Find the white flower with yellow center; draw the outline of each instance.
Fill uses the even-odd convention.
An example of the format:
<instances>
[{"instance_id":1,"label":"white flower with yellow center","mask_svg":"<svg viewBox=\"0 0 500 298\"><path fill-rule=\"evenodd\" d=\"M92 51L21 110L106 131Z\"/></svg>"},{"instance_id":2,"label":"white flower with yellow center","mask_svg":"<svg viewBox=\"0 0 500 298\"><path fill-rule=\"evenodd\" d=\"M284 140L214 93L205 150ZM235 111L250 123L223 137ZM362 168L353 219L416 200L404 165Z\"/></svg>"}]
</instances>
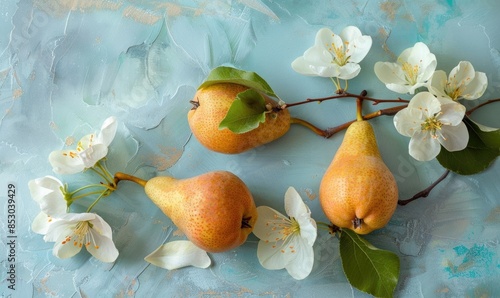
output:
<instances>
[{"instance_id":1,"label":"white flower with yellow center","mask_svg":"<svg viewBox=\"0 0 500 298\"><path fill-rule=\"evenodd\" d=\"M112 231L110 226L98 215L94 213L81 213L79 214L71 213L62 216L55 222L50 225L44 239L47 242L55 242L53 253L56 257L63 259L72 257L78 253L84 247L96 258L103 262L114 262L119 254L112 240Z\"/></svg>"},{"instance_id":2,"label":"white flower with yellow center","mask_svg":"<svg viewBox=\"0 0 500 298\"><path fill-rule=\"evenodd\" d=\"M412 47L404 50L398 58L396 63L392 62L377 62L374 67L375 74L386 86L390 90L398 93L405 94L405 93L414 94L416 89L425 86L432 76L435 70L437 63L435 55L431 53L426 45L422 42L418 42Z\"/></svg>"},{"instance_id":3,"label":"white flower with yellow center","mask_svg":"<svg viewBox=\"0 0 500 298\"><path fill-rule=\"evenodd\" d=\"M315 44L304 52L303 56L299 57L292 62L292 68L297 72L304 75L317 76L342 79L346 80L351 79L358 75L361 69L359 64L364 58L370 50L372 44L372 40L370 36L362 35L361 31L355 26L348 26L338 35L327 28L323 28L318 31L315 40Z\"/></svg>"},{"instance_id":4,"label":"white flower with yellow center","mask_svg":"<svg viewBox=\"0 0 500 298\"><path fill-rule=\"evenodd\" d=\"M285 210L288 215L288 217L271 208L266 206L260 206L257 208L258 216L253 232L260 240L258 245L257 254L259 261L264 268L271 270L276 270L285 268L292 277L299 280L306 278L310 273L312 269L314 261L314 256L313 245L317 236L317 229L316 222L311 217L311 212L298 193L293 187L289 187L285 195Z\"/></svg>"},{"instance_id":5,"label":"white flower with yellow center","mask_svg":"<svg viewBox=\"0 0 500 298\"><path fill-rule=\"evenodd\" d=\"M485 73L475 71L471 63L467 61L461 61L455 68L454 67L447 78L445 71L439 70L434 73L430 82L429 91L439 97L443 97L455 100L463 99L472 100L481 97L487 89L488 81Z\"/></svg>"},{"instance_id":6,"label":"white flower with yellow center","mask_svg":"<svg viewBox=\"0 0 500 298\"><path fill-rule=\"evenodd\" d=\"M116 117L109 117L104 121L99 134L94 133L84 136L77 144L76 150L67 150L53 151L49 156L49 161L51 164L55 173L62 174L72 174L80 172L85 169L93 167L96 163L107 155L109 145L112 141L116 133L117 127Z\"/></svg>"},{"instance_id":7,"label":"white flower with yellow center","mask_svg":"<svg viewBox=\"0 0 500 298\"><path fill-rule=\"evenodd\" d=\"M32 223L32 230L36 233L45 235L50 225L51 224L56 221L59 216L66 214L67 210L67 202L65 199L66 188L60 180L51 176L46 176L44 177L35 179L29 181L28 185L32 198L39 204L41 211L35 218Z\"/></svg>"},{"instance_id":8,"label":"white flower with yellow center","mask_svg":"<svg viewBox=\"0 0 500 298\"><path fill-rule=\"evenodd\" d=\"M441 149L441 145L450 152L463 150L467 145L469 137L467 129L465 125L462 121L466 110L464 106L451 100L442 98L438 99L429 92L421 92L414 96L407 107L396 114L394 118L394 125L399 133L406 136L411 137L409 145L409 154L416 159L422 161L427 161L431 160L437 156Z\"/></svg>"}]
</instances>

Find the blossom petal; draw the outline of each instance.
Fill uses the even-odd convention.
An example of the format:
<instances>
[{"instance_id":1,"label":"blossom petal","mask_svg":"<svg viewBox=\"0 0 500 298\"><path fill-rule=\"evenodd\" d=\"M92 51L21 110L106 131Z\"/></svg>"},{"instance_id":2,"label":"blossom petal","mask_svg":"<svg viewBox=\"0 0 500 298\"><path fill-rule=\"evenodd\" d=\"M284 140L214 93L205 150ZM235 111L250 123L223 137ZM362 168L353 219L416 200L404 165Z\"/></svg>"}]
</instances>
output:
<instances>
[{"instance_id":1,"label":"blossom petal","mask_svg":"<svg viewBox=\"0 0 500 298\"><path fill-rule=\"evenodd\" d=\"M459 103L454 101L442 98L438 100L442 103L441 110L442 114L438 117L441 122L446 125L456 126L461 123L465 114L466 110L465 106Z\"/></svg>"},{"instance_id":2,"label":"blossom petal","mask_svg":"<svg viewBox=\"0 0 500 298\"><path fill-rule=\"evenodd\" d=\"M101 234L93 228L88 232L91 234L90 237L95 242L86 245L86 249L96 258L103 262L113 262L118 258L119 253L114 243L111 238Z\"/></svg>"},{"instance_id":3,"label":"blossom petal","mask_svg":"<svg viewBox=\"0 0 500 298\"><path fill-rule=\"evenodd\" d=\"M438 71L435 71L429 83L428 88L429 92L436 96L450 98L450 97L445 91L446 85L448 81L447 77L445 72L441 70L436 70Z\"/></svg>"},{"instance_id":4,"label":"blossom petal","mask_svg":"<svg viewBox=\"0 0 500 298\"><path fill-rule=\"evenodd\" d=\"M44 177L35 179L28 182L28 186L32 197L40 206L41 210L46 214L53 216L57 216L66 213L67 208L67 204L62 191L64 187L61 181L55 177L49 176Z\"/></svg>"},{"instance_id":5,"label":"blossom petal","mask_svg":"<svg viewBox=\"0 0 500 298\"><path fill-rule=\"evenodd\" d=\"M352 79L358 75L360 73L361 69L360 65L355 63L347 63L347 64L339 68L340 73L336 76L340 79L347 80Z\"/></svg>"},{"instance_id":6,"label":"blossom petal","mask_svg":"<svg viewBox=\"0 0 500 298\"><path fill-rule=\"evenodd\" d=\"M269 270L277 270L285 268L288 265L297 257L296 250L299 246L296 240L301 237L295 235L286 239L274 242L259 241L257 252L257 256L261 265L265 268Z\"/></svg>"},{"instance_id":7,"label":"blossom petal","mask_svg":"<svg viewBox=\"0 0 500 298\"><path fill-rule=\"evenodd\" d=\"M38 234L45 235L47 232L49 228L50 224L51 224L56 220L54 219L43 212L40 212L33 220L31 227L33 231L34 232Z\"/></svg>"},{"instance_id":8,"label":"blossom petal","mask_svg":"<svg viewBox=\"0 0 500 298\"><path fill-rule=\"evenodd\" d=\"M156 266L170 270L176 269L188 266L192 266L200 268L206 268L210 266L211 260L207 253L189 241L185 240L181 240L177 241L173 241L160 246L149 255L145 257L146 261Z\"/></svg>"},{"instance_id":9,"label":"blossom petal","mask_svg":"<svg viewBox=\"0 0 500 298\"><path fill-rule=\"evenodd\" d=\"M285 195L285 210L288 215L295 218L299 217L303 214L305 213L310 214L310 211L308 207L303 201L300 195L296 190L295 188L291 187L289 187L286 192Z\"/></svg>"},{"instance_id":10,"label":"blossom petal","mask_svg":"<svg viewBox=\"0 0 500 298\"><path fill-rule=\"evenodd\" d=\"M285 225L288 226L290 225L290 220L279 212L269 207L264 206L257 207L258 216L252 232L260 239L264 241L271 242L275 242L283 237L282 230Z\"/></svg>"},{"instance_id":11,"label":"blossom petal","mask_svg":"<svg viewBox=\"0 0 500 298\"><path fill-rule=\"evenodd\" d=\"M438 139L432 137L429 132L421 131L415 133L411 139L409 145L409 154L417 160L422 161L429 161L435 158L439 154L441 147Z\"/></svg>"},{"instance_id":12,"label":"blossom petal","mask_svg":"<svg viewBox=\"0 0 500 298\"><path fill-rule=\"evenodd\" d=\"M469 138L468 131L466 126L462 121L458 125L454 126L444 126L441 132L442 138L439 139L444 148L451 152L456 151L464 150L467 146Z\"/></svg>"},{"instance_id":13,"label":"blossom petal","mask_svg":"<svg viewBox=\"0 0 500 298\"><path fill-rule=\"evenodd\" d=\"M411 99L408 108L421 110L426 117L432 117L436 114L440 112L442 107L440 101L433 95L429 92L420 92Z\"/></svg>"},{"instance_id":14,"label":"blossom petal","mask_svg":"<svg viewBox=\"0 0 500 298\"><path fill-rule=\"evenodd\" d=\"M311 217L311 212L307 205L303 201L299 193L293 187L289 187L285 194L285 209L287 214L296 219L300 227L300 236L311 246L313 245L316 239L317 235L317 229L316 222Z\"/></svg>"},{"instance_id":15,"label":"blossom petal","mask_svg":"<svg viewBox=\"0 0 500 298\"><path fill-rule=\"evenodd\" d=\"M464 89L462 96L464 99L471 100L476 99L482 96L486 90L488 85L488 82L486 74L482 72L475 72L474 79L469 82L470 83L466 85L465 91Z\"/></svg>"},{"instance_id":16,"label":"blossom petal","mask_svg":"<svg viewBox=\"0 0 500 298\"><path fill-rule=\"evenodd\" d=\"M50 153L49 157L49 161L52 167L54 172L60 174L72 174L80 172L84 170L85 166L83 162L79 157L78 152L74 150L62 150L58 151L54 151Z\"/></svg>"},{"instance_id":17,"label":"blossom petal","mask_svg":"<svg viewBox=\"0 0 500 298\"><path fill-rule=\"evenodd\" d=\"M102 144L95 144L80 152L79 151L79 156L85 168L89 168L94 166L97 162L106 156L108 152L108 149L106 145Z\"/></svg>"},{"instance_id":18,"label":"blossom petal","mask_svg":"<svg viewBox=\"0 0 500 298\"><path fill-rule=\"evenodd\" d=\"M294 70L299 73L305 75L327 77L332 77L337 76L339 72L338 65L331 63L332 57L330 53L323 47L314 46L305 51L303 56L299 57L293 61L291 65Z\"/></svg>"},{"instance_id":19,"label":"blossom petal","mask_svg":"<svg viewBox=\"0 0 500 298\"><path fill-rule=\"evenodd\" d=\"M299 262L295 262L293 261L288 263L285 267L287 271L294 279L301 280L307 277L311 273L314 263L314 251L312 246L301 241L297 241L295 244L296 246L296 254L294 259L301 261Z\"/></svg>"},{"instance_id":20,"label":"blossom petal","mask_svg":"<svg viewBox=\"0 0 500 298\"><path fill-rule=\"evenodd\" d=\"M74 242L67 241L67 236L73 235L73 231L76 224L70 225L66 224L64 221L60 220L52 224L51 224L44 238L45 242L55 242L53 249L53 255L59 258L64 259L72 257L81 251L82 246L81 246Z\"/></svg>"},{"instance_id":21,"label":"blossom petal","mask_svg":"<svg viewBox=\"0 0 500 298\"><path fill-rule=\"evenodd\" d=\"M347 46L347 51L350 56L350 61L354 63L359 63L365 58L369 51L372 45L372 40L371 36L366 35L362 35L362 32L357 27L353 26L346 26L342 31L340 35L343 41L344 40L350 41Z\"/></svg>"},{"instance_id":22,"label":"blossom petal","mask_svg":"<svg viewBox=\"0 0 500 298\"><path fill-rule=\"evenodd\" d=\"M412 137L416 132L421 131L421 124L425 119L424 115L422 110L413 108L406 108L396 113L393 119L394 124L397 131L401 134L405 136Z\"/></svg>"},{"instance_id":23,"label":"blossom petal","mask_svg":"<svg viewBox=\"0 0 500 298\"><path fill-rule=\"evenodd\" d=\"M97 138L96 142L99 143L104 144L107 148L110 144L114 138L117 130L117 126L118 124L116 118L113 116L106 118L101 127L101 130Z\"/></svg>"}]
</instances>

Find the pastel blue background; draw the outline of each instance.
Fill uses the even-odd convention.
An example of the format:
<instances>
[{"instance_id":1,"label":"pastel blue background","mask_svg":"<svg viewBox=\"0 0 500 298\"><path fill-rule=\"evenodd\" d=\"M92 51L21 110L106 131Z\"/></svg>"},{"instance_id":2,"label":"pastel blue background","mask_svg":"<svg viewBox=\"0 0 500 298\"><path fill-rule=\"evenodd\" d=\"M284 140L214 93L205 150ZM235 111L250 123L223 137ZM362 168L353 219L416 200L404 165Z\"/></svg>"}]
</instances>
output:
<instances>
[{"instance_id":1,"label":"pastel blue background","mask_svg":"<svg viewBox=\"0 0 500 298\"><path fill-rule=\"evenodd\" d=\"M342 139L342 132L327 141L295 125L282 139L242 154L229 156L208 151L191 136L186 117L194 91L212 68L224 64L254 71L264 77L282 99L289 102L330 95L334 87L328 79L301 76L291 69L290 63L312 45L317 30L326 26L339 33L346 25L354 25L373 38L373 46L362 65L362 73L350 83L349 91L356 93L364 89L376 98L396 98L374 75L373 66L376 61L394 61L401 51L419 41L425 42L438 59L438 68L448 72L462 60L467 60L488 76L489 87L482 99L465 104L470 108L482 100L500 97L500 40L498 15L500 4L497 0L388 1L356 0L287 1L283 0L147 1L51 1L45 0L23 1L0 0L0 199L2 243L0 247L2 297L181 297L192 296L285 297L366 296L348 284L341 268L337 240L320 231L315 247L315 263L311 275L303 281L296 281L283 270L270 272L261 267L256 256L257 240L252 234L247 243L235 250L211 255L212 266L206 270L191 268L169 271L148 264L143 258L164 242L181 238L175 235L176 227L148 200L140 186L124 182L115 193L93 209L112 225L114 241L121 254L113 265L101 263L83 251L71 260L59 260L52 255L52 245L31 230L31 222L40 210L31 198L26 184L32 179L53 174L47 158L51 151L74 146L83 135L99 129L104 119L114 114L119 120L118 134L110 147L108 164L113 172L123 171L146 179L156 175L172 175L181 179L213 170L229 170L241 177L252 191L257 205L268 205L283 212L283 196L288 186L294 186L311 209L316 220L325 221L317 197L320 180ZM401 258L401 274L396 295L404 297L492 297L500 295L500 185L500 164L496 162L481 174L470 176L451 175L427 197L398 208L388 227L366 236L374 245L396 252ZM396 177L402 199L410 197L437 179L444 171L437 161L417 162L407 155L408 139L395 132L391 117L380 117L372 121L384 159ZM325 128L338 125L355 117L354 100L344 99L292 108L291 113ZM17 186L17 290L7 290L6 202L8 182ZM497 103L472 114L473 118L493 127L500 127ZM57 176L73 188L97 180L89 174ZM391 105L367 106L365 113Z\"/></svg>"}]
</instances>

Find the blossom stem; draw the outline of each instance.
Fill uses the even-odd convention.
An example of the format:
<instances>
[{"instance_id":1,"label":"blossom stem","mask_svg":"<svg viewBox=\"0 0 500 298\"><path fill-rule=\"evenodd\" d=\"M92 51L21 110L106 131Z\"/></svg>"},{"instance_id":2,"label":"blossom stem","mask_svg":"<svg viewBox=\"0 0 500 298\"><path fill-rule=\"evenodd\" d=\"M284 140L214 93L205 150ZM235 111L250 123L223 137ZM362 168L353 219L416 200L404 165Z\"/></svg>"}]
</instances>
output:
<instances>
[{"instance_id":1,"label":"blossom stem","mask_svg":"<svg viewBox=\"0 0 500 298\"><path fill-rule=\"evenodd\" d=\"M146 185L147 181L131 175L119 172L117 172L116 174L115 172L114 183L117 184L121 181L124 180L131 181L136 183L144 187Z\"/></svg>"},{"instance_id":2,"label":"blossom stem","mask_svg":"<svg viewBox=\"0 0 500 298\"><path fill-rule=\"evenodd\" d=\"M94 191L86 193L76 196L72 197L71 201L73 201L89 196L97 194L102 194L110 191L110 189L109 188L102 191Z\"/></svg>"},{"instance_id":3,"label":"blossom stem","mask_svg":"<svg viewBox=\"0 0 500 298\"><path fill-rule=\"evenodd\" d=\"M69 193L68 194L73 198L74 198L73 196L77 193L86 189L91 188L100 187L108 189L112 189L111 188L109 185L103 184L91 184L79 188ZM77 197L82 197L87 195L81 195Z\"/></svg>"},{"instance_id":4,"label":"blossom stem","mask_svg":"<svg viewBox=\"0 0 500 298\"><path fill-rule=\"evenodd\" d=\"M433 189L435 187L442 181L447 177L450 172L450 170L446 170L437 180L428 187L425 189L414 195L412 198L404 200L400 200L398 201L398 205L404 206L413 201L420 198L427 197Z\"/></svg>"},{"instance_id":5,"label":"blossom stem","mask_svg":"<svg viewBox=\"0 0 500 298\"><path fill-rule=\"evenodd\" d=\"M87 212L87 213L91 211L96 204L106 195L107 191L103 191L99 196L88 208L86 212Z\"/></svg>"}]
</instances>

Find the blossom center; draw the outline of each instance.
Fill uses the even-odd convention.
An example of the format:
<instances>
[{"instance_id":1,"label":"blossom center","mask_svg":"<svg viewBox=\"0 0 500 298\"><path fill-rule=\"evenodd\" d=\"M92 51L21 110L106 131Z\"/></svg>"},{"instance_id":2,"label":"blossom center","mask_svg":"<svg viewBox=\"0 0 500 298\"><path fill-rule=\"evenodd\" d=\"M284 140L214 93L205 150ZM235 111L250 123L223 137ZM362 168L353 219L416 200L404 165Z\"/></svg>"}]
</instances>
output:
<instances>
[{"instance_id":1,"label":"blossom center","mask_svg":"<svg viewBox=\"0 0 500 298\"><path fill-rule=\"evenodd\" d=\"M419 70L419 65L413 65L408 62L404 62L402 65L402 69L405 75L406 80L410 85L414 85L418 82L417 81Z\"/></svg>"},{"instance_id":2,"label":"blossom center","mask_svg":"<svg viewBox=\"0 0 500 298\"><path fill-rule=\"evenodd\" d=\"M429 131L431 135L434 139L439 137L438 133L443 125L443 123L438 119L436 115L432 117L428 117L421 125L421 129L424 131Z\"/></svg>"},{"instance_id":3,"label":"blossom center","mask_svg":"<svg viewBox=\"0 0 500 298\"><path fill-rule=\"evenodd\" d=\"M327 45L328 49L328 50L333 56L332 64L333 63L334 63L340 66L342 66L346 65L350 58L350 56L346 56L349 50L344 51L344 49L343 45L336 47L334 43L333 42L329 45ZM346 41L345 44L347 45L350 43Z\"/></svg>"},{"instance_id":4,"label":"blossom center","mask_svg":"<svg viewBox=\"0 0 500 298\"><path fill-rule=\"evenodd\" d=\"M74 246L82 247L84 244L87 248L91 243L94 243L94 247L97 249L100 247L95 243L95 239L90 231L92 228L92 224L87 221L83 221L77 223L74 230L72 235L66 236L62 243L63 245L72 242Z\"/></svg>"},{"instance_id":5,"label":"blossom center","mask_svg":"<svg viewBox=\"0 0 500 298\"><path fill-rule=\"evenodd\" d=\"M462 97L463 91L464 91L466 87L464 83L461 84L457 86L454 82L447 82L445 86L445 91L448 96L453 100L457 100L461 95Z\"/></svg>"}]
</instances>

